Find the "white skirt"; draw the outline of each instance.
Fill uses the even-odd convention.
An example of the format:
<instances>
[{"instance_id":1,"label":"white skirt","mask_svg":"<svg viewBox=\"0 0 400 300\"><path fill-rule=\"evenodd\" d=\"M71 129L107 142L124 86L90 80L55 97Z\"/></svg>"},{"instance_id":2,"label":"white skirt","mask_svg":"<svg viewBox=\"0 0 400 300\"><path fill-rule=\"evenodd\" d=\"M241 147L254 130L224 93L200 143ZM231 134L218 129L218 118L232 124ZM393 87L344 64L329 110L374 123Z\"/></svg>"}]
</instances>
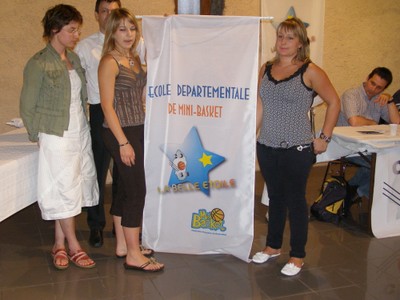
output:
<instances>
[{"instance_id":1,"label":"white skirt","mask_svg":"<svg viewBox=\"0 0 400 300\"><path fill-rule=\"evenodd\" d=\"M39 133L39 141L40 145L39 154L38 183L38 203L42 214L42 218L46 220L52 220L63 219L75 216L81 213L82 207L98 205L99 197L99 192L96 171L93 156L89 126L83 111L80 99L80 90L81 86L79 77L75 71L70 71L71 85L71 91L70 117L68 130L64 131L63 137L43 133Z\"/></svg>"},{"instance_id":2,"label":"white skirt","mask_svg":"<svg viewBox=\"0 0 400 300\"><path fill-rule=\"evenodd\" d=\"M41 133L40 139L38 182L38 203L44 220L51 220L62 219L72 217L81 213L81 208L87 206L93 206L98 204L99 196L96 171L94 164L89 131L82 138L78 140Z\"/></svg>"}]
</instances>

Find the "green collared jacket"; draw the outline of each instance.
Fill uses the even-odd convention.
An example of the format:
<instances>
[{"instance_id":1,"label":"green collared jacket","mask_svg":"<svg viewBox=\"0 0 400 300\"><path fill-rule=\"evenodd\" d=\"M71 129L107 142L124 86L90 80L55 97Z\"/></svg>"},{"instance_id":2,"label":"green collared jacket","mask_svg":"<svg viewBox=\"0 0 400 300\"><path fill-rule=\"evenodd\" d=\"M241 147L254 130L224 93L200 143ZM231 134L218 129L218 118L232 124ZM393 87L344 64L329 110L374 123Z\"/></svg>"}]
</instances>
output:
<instances>
[{"instance_id":1,"label":"green collared jacket","mask_svg":"<svg viewBox=\"0 0 400 300\"><path fill-rule=\"evenodd\" d=\"M68 129L71 97L71 85L68 70L66 64L62 61L60 56L49 42L46 47L34 55L27 63L24 70L23 81L23 85L20 98L20 114L29 135L29 140L34 142L38 141L38 132L59 136L63 136L64 131ZM67 56L73 67L77 72L82 82L81 95L82 106L86 113L87 93L85 75L78 56L73 51L67 50Z\"/></svg>"}]
</instances>

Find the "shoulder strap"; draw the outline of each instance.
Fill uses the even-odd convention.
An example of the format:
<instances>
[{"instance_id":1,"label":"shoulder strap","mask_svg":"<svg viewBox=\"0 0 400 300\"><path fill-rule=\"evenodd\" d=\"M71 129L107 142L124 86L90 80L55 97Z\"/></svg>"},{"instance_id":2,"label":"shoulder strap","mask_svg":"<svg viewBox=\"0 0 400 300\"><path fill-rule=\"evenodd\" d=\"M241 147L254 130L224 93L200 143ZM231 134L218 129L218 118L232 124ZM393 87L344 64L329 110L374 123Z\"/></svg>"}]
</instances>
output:
<instances>
[{"instance_id":1,"label":"shoulder strap","mask_svg":"<svg viewBox=\"0 0 400 300\"><path fill-rule=\"evenodd\" d=\"M270 72L269 71L272 67L272 63L268 62L266 64L265 70L263 76L263 77L268 73L266 72Z\"/></svg>"},{"instance_id":2,"label":"shoulder strap","mask_svg":"<svg viewBox=\"0 0 400 300\"><path fill-rule=\"evenodd\" d=\"M309 61L305 63L301 66L300 71L301 75L302 74L306 71L308 67L311 62L312 61Z\"/></svg>"},{"instance_id":3,"label":"shoulder strap","mask_svg":"<svg viewBox=\"0 0 400 300\"><path fill-rule=\"evenodd\" d=\"M118 60L111 54L110 55L116 62L119 67L120 65L120 64Z\"/></svg>"}]
</instances>

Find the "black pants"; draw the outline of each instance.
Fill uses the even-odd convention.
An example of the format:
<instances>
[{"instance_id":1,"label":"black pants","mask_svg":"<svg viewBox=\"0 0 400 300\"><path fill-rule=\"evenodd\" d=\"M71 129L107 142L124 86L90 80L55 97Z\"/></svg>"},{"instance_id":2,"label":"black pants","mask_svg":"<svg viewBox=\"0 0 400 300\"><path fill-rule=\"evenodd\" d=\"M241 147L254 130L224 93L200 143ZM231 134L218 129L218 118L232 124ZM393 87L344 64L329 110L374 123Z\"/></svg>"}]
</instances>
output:
<instances>
[{"instance_id":1,"label":"black pants","mask_svg":"<svg viewBox=\"0 0 400 300\"><path fill-rule=\"evenodd\" d=\"M114 160L114 163L118 170L118 187L116 197L113 199L110 214L122 217L121 222L122 226L135 228L136 227L141 227L146 191L144 164L144 125L128 127L122 128L127 138L135 152L135 164L129 167L122 162L120 154L120 147L111 130L106 128L103 129L103 135L104 141Z\"/></svg>"},{"instance_id":2,"label":"black pants","mask_svg":"<svg viewBox=\"0 0 400 300\"><path fill-rule=\"evenodd\" d=\"M88 225L91 230L103 230L106 224L104 208L104 192L107 173L110 163L110 155L103 141L102 134L104 117L102 109L100 104L89 105L89 107L91 134L93 155L97 174L97 179L99 187L99 205L87 208L87 221Z\"/></svg>"},{"instance_id":3,"label":"black pants","mask_svg":"<svg viewBox=\"0 0 400 300\"><path fill-rule=\"evenodd\" d=\"M273 148L257 143L257 154L261 172L266 182L269 199L269 221L266 245L275 249L280 249L282 245L284 231L286 219L288 213L290 228L290 247L291 245L290 257L305 258L305 246L307 241L308 223L308 209L305 197L308 176L315 159L315 155L312 148L307 148L300 151L296 149L281 149Z\"/></svg>"}]
</instances>

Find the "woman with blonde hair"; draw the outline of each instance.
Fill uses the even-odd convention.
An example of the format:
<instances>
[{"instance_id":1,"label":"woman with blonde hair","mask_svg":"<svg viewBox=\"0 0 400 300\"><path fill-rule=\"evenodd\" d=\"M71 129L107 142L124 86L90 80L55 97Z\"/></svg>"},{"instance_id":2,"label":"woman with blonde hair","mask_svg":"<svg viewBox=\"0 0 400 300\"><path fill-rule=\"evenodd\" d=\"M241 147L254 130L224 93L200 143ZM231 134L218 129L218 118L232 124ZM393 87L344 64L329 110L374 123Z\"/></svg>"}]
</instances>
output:
<instances>
[{"instance_id":1,"label":"woman with blonde hair","mask_svg":"<svg viewBox=\"0 0 400 300\"><path fill-rule=\"evenodd\" d=\"M155 272L163 270L164 266L153 258L148 258L141 253L139 236L142 220L146 190L144 164L144 120L145 116L144 107L146 75L135 49L140 37L136 18L126 8L120 8L112 11L107 22L103 50L103 55L99 65L98 73L101 104L105 117L103 137L106 146L110 152L118 169L119 176L117 196L113 200L111 210L115 227L117 244L115 253L119 257L127 257L124 265L126 269L150 272Z\"/></svg>"},{"instance_id":2,"label":"woman with blonde hair","mask_svg":"<svg viewBox=\"0 0 400 300\"><path fill-rule=\"evenodd\" d=\"M305 196L307 179L312 166L315 160L315 155L326 151L340 110L340 100L335 90L324 71L310 61L310 47L305 26L299 18L288 18L277 27L275 48L276 54L275 58L261 67L259 74L257 110L257 129L260 128L260 134L257 141L257 154L261 172L265 180L269 197L269 222L266 246L263 251L256 253L253 257L253 263L265 263L270 259L280 255L286 219L288 215L290 229L290 245L289 260L286 265L282 268L281 273L290 276L298 274L303 266L304 262L308 228L308 210ZM328 104L321 133L317 138L313 137L311 126L308 114L316 93Z\"/></svg>"}]
</instances>

